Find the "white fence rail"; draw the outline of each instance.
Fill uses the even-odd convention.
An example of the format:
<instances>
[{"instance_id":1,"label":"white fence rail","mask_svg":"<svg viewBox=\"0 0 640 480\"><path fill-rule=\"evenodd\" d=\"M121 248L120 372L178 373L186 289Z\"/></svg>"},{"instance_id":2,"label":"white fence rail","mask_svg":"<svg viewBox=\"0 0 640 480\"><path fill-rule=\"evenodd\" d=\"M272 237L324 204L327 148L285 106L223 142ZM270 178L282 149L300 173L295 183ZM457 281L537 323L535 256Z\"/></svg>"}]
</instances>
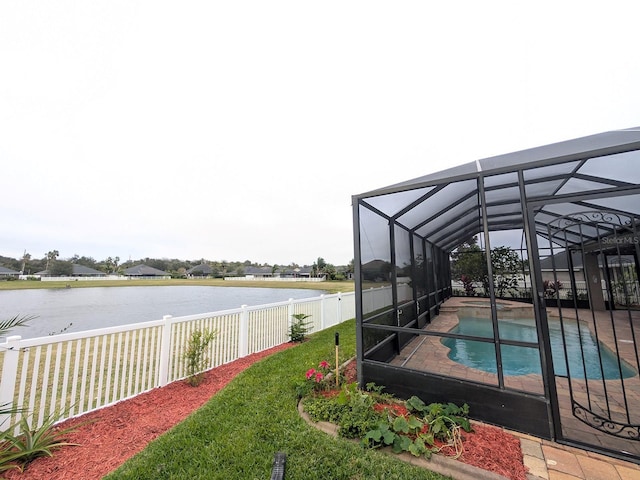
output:
<instances>
[{"instance_id":1,"label":"white fence rail","mask_svg":"<svg viewBox=\"0 0 640 480\"><path fill-rule=\"evenodd\" d=\"M216 331L216 337L209 347L207 370L254 353L288 342L292 315L300 313L310 315L309 333L325 329L355 317L355 294L351 292L270 304L180 317L165 316L162 320L32 339L23 339L19 336L12 336L0 345L0 409L5 410L11 406L20 407L22 412L0 415L0 430L8 428L25 416L30 416L29 423L33 428L40 426L52 415L64 419L106 406L187 376L184 354L192 332L197 329Z\"/></svg>"}]
</instances>

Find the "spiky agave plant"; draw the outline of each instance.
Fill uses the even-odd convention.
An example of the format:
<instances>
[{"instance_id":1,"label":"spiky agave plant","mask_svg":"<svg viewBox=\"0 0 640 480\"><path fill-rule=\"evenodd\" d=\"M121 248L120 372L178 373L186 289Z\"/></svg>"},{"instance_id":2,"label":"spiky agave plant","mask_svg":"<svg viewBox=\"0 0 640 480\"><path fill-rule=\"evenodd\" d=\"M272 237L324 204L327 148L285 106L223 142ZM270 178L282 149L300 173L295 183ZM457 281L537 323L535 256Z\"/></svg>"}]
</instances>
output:
<instances>
[{"instance_id":1,"label":"spiky agave plant","mask_svg":"<svg viewBox=\"0 0 640 480\"><path fill-rule=\"evenodd\" d=\"M53 456L53 451L64 446L77 445L66 441L64 437L69 433L76 430L78 426L62 429L56 428L55 423L64 416L58 411L49 415L38 428L32 427L27 417L23 417L17 424L20 433L16 435L12 434L16 426L0 433L0 472L15 468L22 469L30 462L41 456Z\"/></svg>"}]
</instances>

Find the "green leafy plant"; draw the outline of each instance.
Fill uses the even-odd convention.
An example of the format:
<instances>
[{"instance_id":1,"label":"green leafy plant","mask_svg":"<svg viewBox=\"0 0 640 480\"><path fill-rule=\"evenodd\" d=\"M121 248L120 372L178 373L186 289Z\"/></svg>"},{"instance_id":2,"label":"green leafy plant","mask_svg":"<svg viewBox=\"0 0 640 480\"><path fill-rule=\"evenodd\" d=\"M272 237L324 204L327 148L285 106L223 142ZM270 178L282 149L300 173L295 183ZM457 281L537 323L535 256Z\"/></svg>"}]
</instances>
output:
<instances>
[{"instance_id":1,"label":"green leafy plant","mask_svg":"<svg viewBox=\"0 0 640 480\"><path fill-rule=\"evenodd\" d=\"M468 417L469 409L467 403L460 407L452 403L436 403L426 404L415 395L405 402L395 399L392 395L382 393L383 388L369 383L364 390L359 389L356 383L346 384L336 395L313 394L304 400L304 409L312 420L330 422L337 425L339 435L348 438L360 438L363 445L372 448L390 446L395 453L408 452L415 456L424 456L429 457L445 446L453 447L456 459L462 452L462 443L461 430L472 431Z\"/></svg>"},{"instance_id":2,"label":"green leafy plant","mask_svg":"<svg viewBox=\"0 0 640 480\"><path fill-rule=\"evenodd\" d=\"M428 426L428 432L427 443L433 444L432 440L437 439L454 448L458 457L462 452L462 448L461 429L467 432L473 431L468 416L469 408L466 403L461 406L459 406L450 402L446 404L440 403L432 403L426 406L420 398L414 396L409 399L406 404L409 411L416 412L421 415L423 420Z\"/></svg>"},{"instance_id":3,"label":"green leafy plant","mask_svg":"<svg viewBox=\"0 0 640 480\"><path fill-rule=\"evenodd\" d=\"M209 345L214 339L216 335L215 331L195 329L191 334L184 356L186 363L187 374L188 376L186 380L189 385L193 386L197 386L201 384L204 378L204 371L208 363L207 349Z\"/></svg>"},{"instance_id":4,"label":"green leafy plant","mask_svg":"<svg viewBox=\"0 0 640 480\"><path fill-rule=\"evenodd\" d=\"M300 342L304 341L309 330L309 325L311 325L311 322L306 322L304 321L312 315L302 314L304 313L292 314L293 319L290 326L290 331L289 336L291 342Z\"/></svg>"},{"instance_id":5,"label":"green leafy plant","mask_svg":"<svg viewBox=\"0 0 640 480\"><path fill-rule=\"evenodd\" d=\"M366 446L372 447L383 446L387 445L392 447L393 453L401 453L406 451L415 456L423 456L430 457L433 450L434 441L423 433L425 426L424 422L413 416L406 418L402 416L396 416L393 420L389 419L378 424L375 429L368 431L362 439L362 443Z\"/></svg>"},{"instance_id":6,"label":"green leafy plant","mask_svg":"<svg viewBox=\"0 0 640 480\"><path fill-rule=\"evenodd\" d=\"M309 397L304 402L304 409L313 421L327 421L337 425L339 435L346 438L360 438L368 431L375 427L383 417L382 413L375 410L376 396L364 391L359 390L356 383L350 383L343 386L336 395L329 396L321 394Z\"/></svg>"},{"instance_id":7,"label":"green leafy plant","mask_svg":"<svg viewBox=\"0 0 640 480\"><path fill-rule=\"evenodd\" d=\"M59 413L48 415L41 426L34 428L30 425L28 417L24 417L17 423L19 434L13 435L16 425L0 434L0 472L16 468L22 470L28 463L41 456L53 456L54 450L67 445L78 445L64 440L66 435L77 428L77 426L65 429L57 429L54 424L63 416Z\"/></svg>"}]
</instances>

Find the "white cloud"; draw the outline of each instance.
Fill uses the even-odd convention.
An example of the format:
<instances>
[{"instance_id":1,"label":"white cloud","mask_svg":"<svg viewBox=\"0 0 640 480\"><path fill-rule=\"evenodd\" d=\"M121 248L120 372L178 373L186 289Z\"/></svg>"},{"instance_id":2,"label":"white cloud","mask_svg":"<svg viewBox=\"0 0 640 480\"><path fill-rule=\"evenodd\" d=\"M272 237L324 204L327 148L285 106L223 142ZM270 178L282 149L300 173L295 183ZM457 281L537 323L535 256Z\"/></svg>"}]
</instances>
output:
<instances>
[{"instance_id":1,"label":"white cloud","mask_svg":"<svg viewBox=\"0 0 640 480\"><path fill-rule=\"evenodd\" d=\"M353 256L350 196L484 157L608 130L638 126L640 67L635 60L637 2L537 2L527 5L510 2L326 2L315 4L287 1L263 2L57 2L53 4L26 1L0 3L0 121L0 156L4 188L0 219L12 229L0 232L0 255L20 256L25 248L35 257L57 248L63 258L78 254L101 259L111 256L198 258L310 263L319 256L334 264L347 263Z\"/></svg>"}]
</instances>

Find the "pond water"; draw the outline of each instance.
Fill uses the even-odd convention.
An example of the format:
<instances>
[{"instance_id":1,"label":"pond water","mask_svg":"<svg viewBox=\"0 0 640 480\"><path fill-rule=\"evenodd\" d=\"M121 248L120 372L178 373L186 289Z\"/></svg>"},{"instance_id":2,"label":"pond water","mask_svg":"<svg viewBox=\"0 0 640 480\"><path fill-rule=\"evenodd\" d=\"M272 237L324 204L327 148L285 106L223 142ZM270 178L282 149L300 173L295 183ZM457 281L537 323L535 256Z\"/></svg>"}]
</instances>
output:
<instances>
[{"instance_id":1,"label":"pond water","mask_svg":"<svg viewBox=\"0 0 640 480\"><path fill-rule=\"evenodd\" d=\"M239 308L244 304L253 306L285 301L291 298L298 299L317 297L326 292L318 290L270 288L194 286L154 286L134 287L121 287L59 288L24 290L0 290L0 321L17 316L35 316L28 326L13 329L8 335L20 335L24 338L32 338L61 333L77 332L99 328L157 320L161 319L164 315L183 316Z\"/></svg>"}]
</instances>

